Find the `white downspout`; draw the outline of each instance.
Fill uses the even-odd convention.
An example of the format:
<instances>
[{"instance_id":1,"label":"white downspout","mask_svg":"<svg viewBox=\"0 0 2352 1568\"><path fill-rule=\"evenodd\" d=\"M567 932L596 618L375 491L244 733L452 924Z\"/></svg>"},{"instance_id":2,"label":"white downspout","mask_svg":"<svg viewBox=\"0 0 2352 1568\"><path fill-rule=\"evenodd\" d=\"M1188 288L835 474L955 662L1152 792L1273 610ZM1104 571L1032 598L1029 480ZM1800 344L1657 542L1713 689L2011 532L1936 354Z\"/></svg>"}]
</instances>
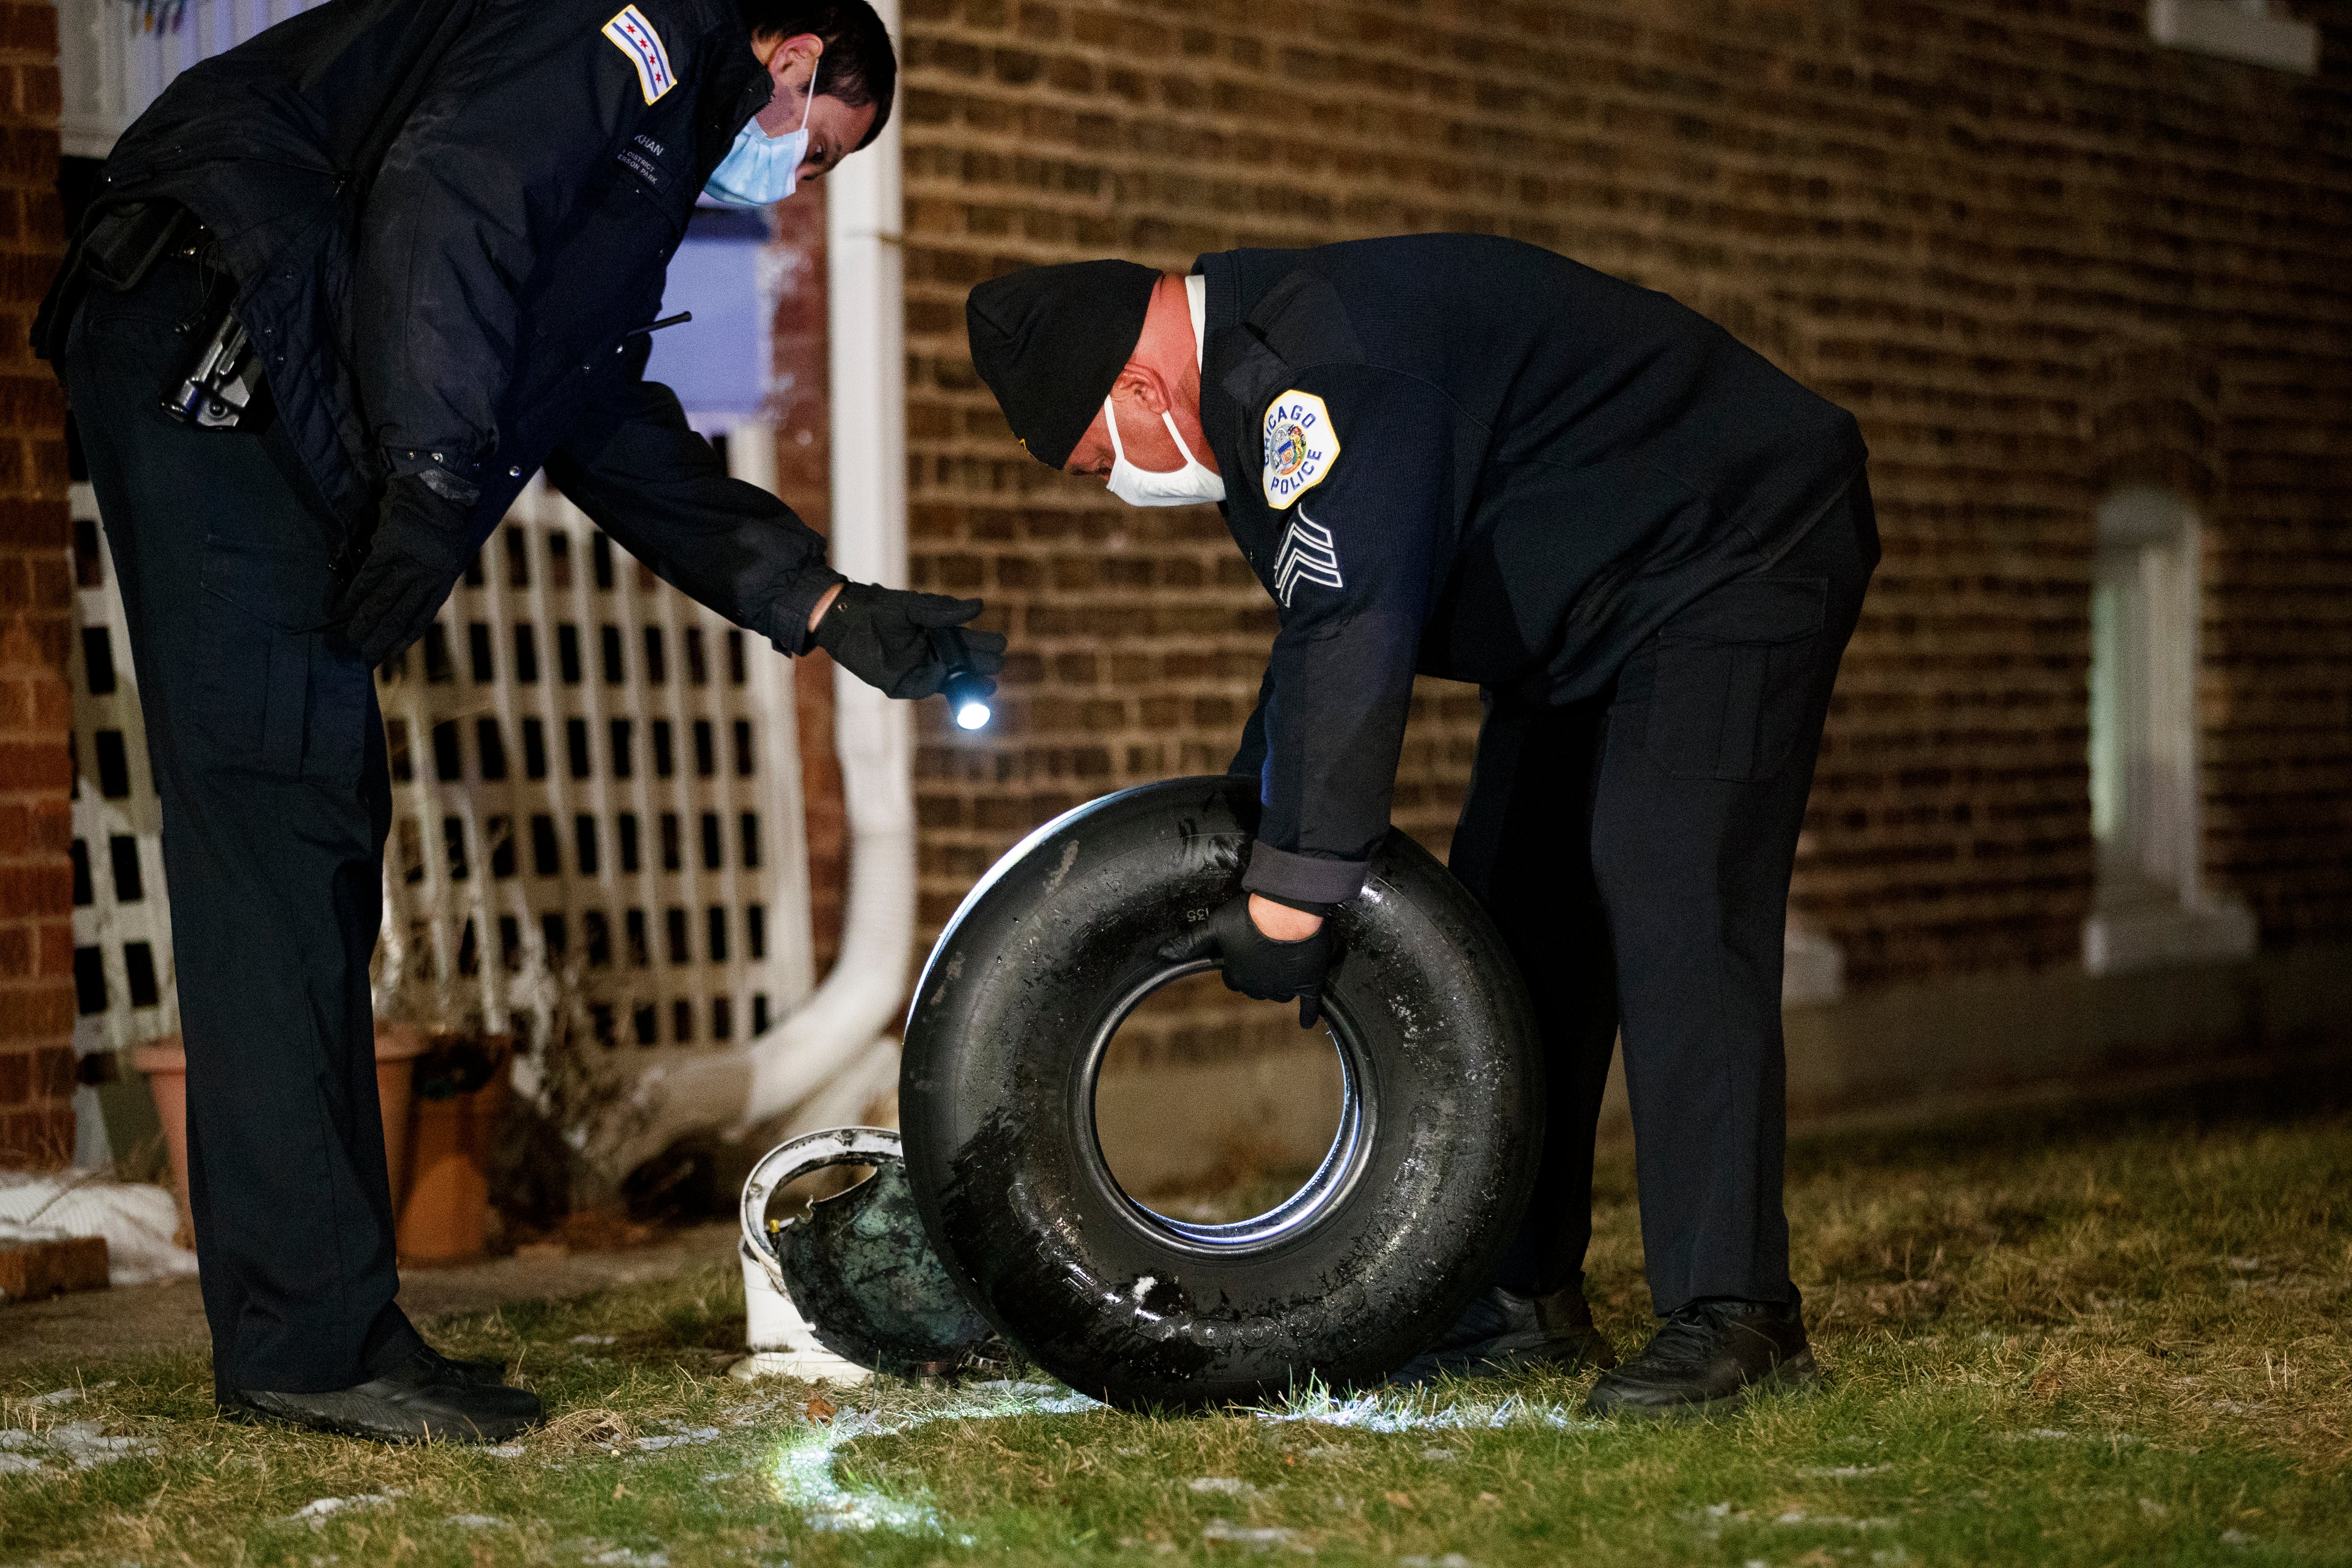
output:
<instances>
[{"instance_id":1,"label":"white downspout","mask_svg":"<svg viewBox=\"0 0 2352 1568\"><path fill-rule=\"evenodd\" d=\"M887 1037L904 999L913 952L916 907L916 846L911 780L911 709L835 667L835 734L849 833L846 910L840 959L808 1004L761 1041L741 1122L755 1124L818 1097L801 1120L860 1120L866 1102L895 1079L895 1045ZM866 153L848 159L825 180L831 446L831 564L849 579L903 589L908 575L900 111L896 113ZM895 41L898 38L898 0L878 0L876 8ZM819 1093L836 1079L856 1106L827 1104L845 1096Z\"/></svg>"},{"instance_id":2,"label":"white downspout","mask_svg":"<svg viewBox=\"0 0 2352 1568\"><path fill-rule=\"evenodd\" d=\"M601 1162L619 1175L688 1132L722 1129L733 1134L798 1109L790 1130L859 1120L866 1105L895 1081L896 1042L889 1034L905 994L913 952L916 867L909 710L836 668L835 746L842 768L848 831L848 885L842 949L836 965L802 1007L755 1042L648 1068L633 1095L641 1120ZM908 579L900 114L897 113L876 142L825 178L831 425L832 565L850 579L904 588ZM897 39L898 0L877 0L876 9Z\"/></svg>"}]
</instances>

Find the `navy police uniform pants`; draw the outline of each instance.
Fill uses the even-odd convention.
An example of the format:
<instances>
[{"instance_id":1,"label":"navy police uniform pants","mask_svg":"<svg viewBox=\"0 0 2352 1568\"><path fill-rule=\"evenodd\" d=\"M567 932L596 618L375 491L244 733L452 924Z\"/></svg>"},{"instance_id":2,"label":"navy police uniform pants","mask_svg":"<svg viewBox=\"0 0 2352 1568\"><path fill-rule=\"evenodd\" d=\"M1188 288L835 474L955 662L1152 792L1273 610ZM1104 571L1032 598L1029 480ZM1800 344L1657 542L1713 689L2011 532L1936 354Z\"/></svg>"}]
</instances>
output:
<instances>
[{"instance_id":1,"label":"navy police uniform pants","mask_svg":"<svg viewBox=\"0 0 2352 1568\"><path fill-rule=\"evenodd\" d=\"M1533 995L1549 1074L1548 1131L1535 1194L1499 1283L1539 1295L1578 1283L1589 1237L1595 1130L1613 1047L1621 1037L1634 1130L1641 1225L1653 1307L1662 1315L1705 1298L1791 1301L1783 1194L1785 1075L1780 996L1787 893L1832 685L1880 548L1866 481L1862 477L1773 564L1704 595L1635 650L1610 690L1588 701L1549 707L1489 689L1470 790L1454 842L1451 866L1499 926Z\"/></svg>"},{"instance_id":2,"label":"navy police uniform pants","mask_svg":"<svg viewBox=\"0 0 2352 1568\"><path fill-rule=\"evenodd\" d=\"M298 464L268 436L189 429L161 412L199 344L184 329L202 313L204 279L194 263L173 258L126 295L93 290L78 313L65 358L66 381L120 582L161 816L186 1062L190 1198L217 1387L315 1393L353 1385L404 1359L418 1341L397 1306L393 1224L373 1060L369 963L381 921L381 855L392 810L382 727L370 673L350 644L328 626L340 524L308 495Z\"/></svg>"}]
</instances>

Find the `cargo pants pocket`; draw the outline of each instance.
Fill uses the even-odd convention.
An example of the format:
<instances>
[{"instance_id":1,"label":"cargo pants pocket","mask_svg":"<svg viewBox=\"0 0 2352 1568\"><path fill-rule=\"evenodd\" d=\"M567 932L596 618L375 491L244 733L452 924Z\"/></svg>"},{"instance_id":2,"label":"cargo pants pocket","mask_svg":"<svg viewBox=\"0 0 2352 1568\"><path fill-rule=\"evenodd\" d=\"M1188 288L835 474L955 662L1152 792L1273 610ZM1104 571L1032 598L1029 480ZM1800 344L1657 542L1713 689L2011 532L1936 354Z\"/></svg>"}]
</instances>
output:
<instances>
[{"instance_id":1,"label":"cargo pants pocket","mask_svg":"<svg viewBox=\"0 0 2352 1568\"><path fill-rule=\"evenodd\" d=\"M1654 679L1646 725L1645 746L1654 763L1673 776L1746 783L1771 778L1786 762L1803 722L1825 618L1828 584L1822 578L1753 578L1736 581L1710 592L1669 619L1656 635Z\"/></svg>"},{"instance_id":2,"label":"cargo pants pocket","mask_svg":"<svg viewBox=\"0 0 2352 1568\"><path fill-rule=\"evenodd\" d=\"M214 751L232 766L279 779L345 782L357 776L367 710L368 674L355 656L338 657L324 636L333 586L323 557L318 551L261 545L215 535L204 541L199 619L196 710Z\"/></svg>"}]
</instances>

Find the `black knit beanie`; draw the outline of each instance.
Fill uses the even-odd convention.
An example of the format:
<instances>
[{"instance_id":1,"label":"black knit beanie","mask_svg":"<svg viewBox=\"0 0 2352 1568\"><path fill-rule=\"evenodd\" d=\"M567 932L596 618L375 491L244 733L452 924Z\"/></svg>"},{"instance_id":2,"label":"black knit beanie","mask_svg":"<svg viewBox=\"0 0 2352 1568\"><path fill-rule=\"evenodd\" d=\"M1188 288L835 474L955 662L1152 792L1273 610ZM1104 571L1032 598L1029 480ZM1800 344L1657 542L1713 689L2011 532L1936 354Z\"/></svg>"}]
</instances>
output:
<instances>
[{"instance_id":1,"label":"black knit beanie","mask_svg":"<svg viewBox=\"0 0 2352 1568\"><path fill-rule=\"evenodd\" d=\"M1066 463L1138 344L1160 272L1125 260L1107 259L1028 268L982 284L972 289L967 302L967 323L973 364L996 397L1013 432L1031 454L1055 469Z\"/></svg>"}]
</instances>

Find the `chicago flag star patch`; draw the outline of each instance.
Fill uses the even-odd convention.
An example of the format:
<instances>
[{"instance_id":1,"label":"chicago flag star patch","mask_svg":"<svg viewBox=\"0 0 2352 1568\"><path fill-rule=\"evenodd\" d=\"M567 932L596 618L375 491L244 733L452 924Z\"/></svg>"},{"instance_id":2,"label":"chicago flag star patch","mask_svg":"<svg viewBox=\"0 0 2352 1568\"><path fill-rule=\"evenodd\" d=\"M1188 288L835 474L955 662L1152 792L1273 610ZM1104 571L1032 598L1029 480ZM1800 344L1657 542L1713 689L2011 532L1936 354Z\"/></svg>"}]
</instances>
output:
<instances>
[{"instance_id":1,"label":"chicago flag star patch","mask_svg":"<svg viewBox=\"0 0 2352 1568\"><path fill-rule=\"evenodd\" d=\"M1268 505L1277 510L1286 509L1327 476L1341 449L1327 407L1320 397L1296 389L1281 393L1269 406L1264 419L1264 490Z\"/></svg>"},{"instance_id":2,"label":"chicago flag star patch","mask_svg":"<svg viewBox=\"0 0 2352 1568\"><path fill-rule=\"evenodd\" d=\"M626 56L636 71L646 105L654 105L677 85L665 47L653 26L635 5L629 5L613 17L602 29L602 34Z\"/></svg>"}]
</instances>

